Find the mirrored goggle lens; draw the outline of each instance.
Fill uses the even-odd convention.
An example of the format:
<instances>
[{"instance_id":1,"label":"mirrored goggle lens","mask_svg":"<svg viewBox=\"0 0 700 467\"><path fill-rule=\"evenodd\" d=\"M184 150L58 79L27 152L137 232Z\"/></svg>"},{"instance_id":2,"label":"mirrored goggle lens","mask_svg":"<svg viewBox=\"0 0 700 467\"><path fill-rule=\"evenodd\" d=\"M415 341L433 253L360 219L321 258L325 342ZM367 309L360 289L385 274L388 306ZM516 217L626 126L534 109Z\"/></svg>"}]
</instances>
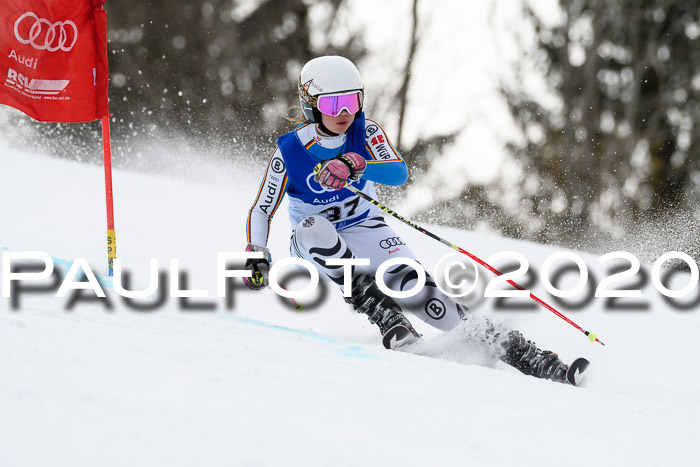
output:
<instances>
[{"instance_id":1,"label":"mirrored goggle lens","mask_svg":"<svg viewBox=\"0 0 700 467\"><path fill-rule=\"evenodd\" d=\"M357 113L360 109L362 104L361 97L361 92L343 95L325 96L321 96L318 100L318 110L324 114L334 117L339 115L343 109L347 110L351 114Z\"/></svg>"}]
</instances>

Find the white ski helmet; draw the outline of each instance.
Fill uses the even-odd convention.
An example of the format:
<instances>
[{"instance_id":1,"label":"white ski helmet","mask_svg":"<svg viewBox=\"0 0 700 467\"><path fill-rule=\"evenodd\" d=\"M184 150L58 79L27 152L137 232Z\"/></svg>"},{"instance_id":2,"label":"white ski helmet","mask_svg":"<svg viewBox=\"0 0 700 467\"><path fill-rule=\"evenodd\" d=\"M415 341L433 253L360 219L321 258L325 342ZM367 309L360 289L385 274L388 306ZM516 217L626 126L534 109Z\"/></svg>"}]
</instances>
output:
<instances>
[{"instance_id":1,"label":"white ski helmet","mask_svg":"<svg viewBox=\"0 0 700 467\"><path fill-rule=\"evenodd\" d=\"M338 94L356 91L361 92L361 103L364 97L364 90L361 76L355 65L345 57L339 56L321 56L308 61L301 69L298 87L300 105L306 119L312 123L321 123L321 113L318 109L318 96ZM356 115L357 117L362 111L362 105Z\"/></svg>"}]
</instances>

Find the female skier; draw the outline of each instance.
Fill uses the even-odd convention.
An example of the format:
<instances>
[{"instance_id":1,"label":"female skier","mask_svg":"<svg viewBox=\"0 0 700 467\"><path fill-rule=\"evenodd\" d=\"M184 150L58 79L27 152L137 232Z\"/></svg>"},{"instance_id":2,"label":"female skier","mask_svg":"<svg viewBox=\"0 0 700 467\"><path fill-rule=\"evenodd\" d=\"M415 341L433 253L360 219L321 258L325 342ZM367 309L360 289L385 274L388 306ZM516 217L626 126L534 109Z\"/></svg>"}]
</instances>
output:
<instances>
[{"instance_id":1,"label":"female skier","mask_svg":"<svg viewBox=\"0 0 700 467\"><path fill-rule=\"evenodd\" d=\"M380 291L374 277L377 267L386 260L397 256L415 260L415 256L379 214L378 208L344 187L351 184L372 197L376 197L374 184L401 185L408 180L407 166L379 124L365 117L363 112L364 90L360 72L350 60L339 56L322 56L309 61L301 70L298 86L299 99L305 122L277 140L278 144L270 159L261 185L247 219L247 252L262 252L263 259L249 259L245 266L252 274L243 280L249 288L258 290L267 287L271 256L267 246L270 222L285 194L289 196L289 214L293 230L290 242L290 254L311 262L320 273L343 288L344 267L326 264L329 258L370 258L370 266L358 266L353 270L351 296L345 300L380 328L385 348L396 348L416 340L420 337L403 313L402 307L434 327L447 331L473 314L441 293L429 275L422 290L413 297L394 300ZM487 324L483 337L487 344L496 343L500 359L529 375L565 382L567 368L554 352L542 351L515 330L503 335ZM416 271L404 264L387 270L383 280L393 290L409 290L418 279Z\"/></svg>"}]
</instances>

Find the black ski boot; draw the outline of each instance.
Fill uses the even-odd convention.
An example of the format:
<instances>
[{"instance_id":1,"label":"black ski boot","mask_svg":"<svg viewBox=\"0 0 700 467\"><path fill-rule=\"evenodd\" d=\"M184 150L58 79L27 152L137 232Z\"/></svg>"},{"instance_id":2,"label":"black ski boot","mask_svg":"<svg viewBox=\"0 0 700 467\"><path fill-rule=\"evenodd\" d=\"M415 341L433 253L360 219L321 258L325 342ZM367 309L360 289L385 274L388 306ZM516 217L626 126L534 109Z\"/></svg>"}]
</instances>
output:
<instances>
[{"instance_id":1,"label":"black ski boot","mask_svg":"<svg viewBox=\"0 0 700 467\"><path fill-rule=\"evenodd\" d=\"M398 304L379 290L373 277L368 274L361 274L353 279L352 296L344 300L351 304L358 313L366 314L371 324L377 324L382 335L384 348L394 349L417 341L422 336L414 328L402 312Z\"/></svg>"},{"instance_id":2,"label":"black ski boot","mask_svg":"<svg viewBox=\"0 0 700 467\"><path fill-rule=\"evenodd\" d=\"M501 360L519 370L525 374L558 382L567 383L567 373L568 367L559 359L557 354L546 350L540 350L534 342L525 339L521 333L515 330L508 333L507 339L500 343L504 350L501 356Z\"/></svg>"}]
</instances>

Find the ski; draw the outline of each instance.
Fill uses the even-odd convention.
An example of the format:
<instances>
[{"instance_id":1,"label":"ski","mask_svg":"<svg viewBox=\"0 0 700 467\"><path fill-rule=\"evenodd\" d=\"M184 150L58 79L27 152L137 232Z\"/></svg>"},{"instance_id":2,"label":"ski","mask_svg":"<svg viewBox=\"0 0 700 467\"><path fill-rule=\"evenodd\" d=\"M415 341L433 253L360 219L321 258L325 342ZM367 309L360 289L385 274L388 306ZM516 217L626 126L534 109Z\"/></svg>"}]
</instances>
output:
<instances>
[{"instance_id":1,"label":"ski","mask_svg":"<svg viewBox=\"0 0 700 467\"><path fill-rule=\"evenodd\" d=\"M409 344L415 343L420 340L420 335L411 326L411 330L403 324L399 323L387 330L383 337L382 341L385 348L390 350L394 350Z\"/></svg>"},{"instance_id":2,"label":"ski","mask_svg":"<svg viewBox=\"0 0 700 467\"><path fill-rule=\"evenodd\" d=\"M566 374L566 379L571 385L576 386L580 385L583 378L583 374L588 367L590 363L587 359L583 358L578 358L570 364Z\"/></svg>"}]
</instances>

